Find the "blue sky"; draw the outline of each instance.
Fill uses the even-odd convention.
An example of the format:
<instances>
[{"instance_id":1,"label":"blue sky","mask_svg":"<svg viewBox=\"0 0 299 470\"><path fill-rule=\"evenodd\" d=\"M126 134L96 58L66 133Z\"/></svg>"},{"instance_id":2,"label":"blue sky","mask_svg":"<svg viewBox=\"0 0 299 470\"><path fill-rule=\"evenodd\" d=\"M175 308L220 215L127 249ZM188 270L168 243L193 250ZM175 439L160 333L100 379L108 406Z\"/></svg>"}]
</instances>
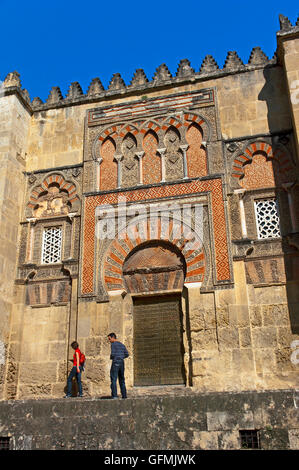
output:
<instances>
[{"instance_id":1,"label":"blue sky","mask_svg":"<svg viewBox=\"0 0 299 470\"><path fill-rule=\"evenodd\" d=\"M222 69L228 51L236 50L243 62L247 63L253 47L260 46L270 59L276 50L276 33L280 27L278 17L281 12L295 24L299 14L298 1L257 0L243 1L215 1L205 2L197 0L152 0L148 2L133 0L127 2L116 0L108 2L89 0L91 1L18 1L0 0L0 16L1 20L0 35L1 42L0 55L0 80L4 80L7 73L16 70L21 74L22 86L28 89L31 99L38 95L45 102L52 86L59 86L65 97L71 82L78 80L85 94L92 79L98 76L106 89L114 72L119 72L128 85L136 69L143 68L148 78L152 79L156 69L162 63L166 63L173 76L181 59L188 58L193 68L198 71L203 59L207 54L211 54Z\"/></svg>"}]
</instances>

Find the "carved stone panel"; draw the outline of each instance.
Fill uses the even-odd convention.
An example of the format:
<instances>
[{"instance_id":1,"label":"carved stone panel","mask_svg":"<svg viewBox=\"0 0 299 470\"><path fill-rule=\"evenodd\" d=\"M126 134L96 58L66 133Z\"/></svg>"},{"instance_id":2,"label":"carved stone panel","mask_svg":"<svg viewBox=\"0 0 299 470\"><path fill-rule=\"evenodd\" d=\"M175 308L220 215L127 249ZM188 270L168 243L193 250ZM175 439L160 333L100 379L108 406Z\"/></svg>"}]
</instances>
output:
<instances>
[{"instance_id":1,"label":"carved stone panel","mask_svg":"<svg viewBox=\"0 0 299 470\"><path fill-rule=\"evenodd\" d=\"M122 165L122 176L121 181L122 187L130 187L138 185L138 160L136 157L137 143L135 137L129 133L124 139L122 145L122 150L123 158L121 163Z\"/></svg>"},{"instance_id":2,"label":"carved stone panel","mask_svg":"<svg viewBox=\"0 0 299 470\"><path fill-rule=\"evenodd\" d=\"M183 289L186 268L185 267L185 262L182 255L173 245L154 241L146 244L127 257L123 267L123 275L127 291L131 293L140 293L160 291L164 290Z\"/></svg>"},{"instance_id":3,"label":"carved stone panel","mask_svg":"<svg viewBox=\"0 0 299 470\"><path fill-rule=\"evenodd\" d=\"M183 170L183 155L180 149L180 135L178 131L174 127L170 127L165 135L164 141L166 149L166 180L169 181L182 179L184 175Z\"/></svg>"}]
</instances>

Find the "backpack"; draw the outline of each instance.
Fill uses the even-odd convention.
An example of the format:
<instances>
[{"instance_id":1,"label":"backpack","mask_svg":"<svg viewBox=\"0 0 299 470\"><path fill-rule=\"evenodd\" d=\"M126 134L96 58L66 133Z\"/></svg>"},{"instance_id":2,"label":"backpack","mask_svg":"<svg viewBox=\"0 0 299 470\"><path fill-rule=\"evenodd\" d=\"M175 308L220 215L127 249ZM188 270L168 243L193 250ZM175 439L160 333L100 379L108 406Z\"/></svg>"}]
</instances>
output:
<instances>
[{"instance_id":1,"label":"backpack","mask_svg":"<svg viewBox=\"0 0 299 470\"><path fill-rule=\"evenodd\" d=\"M81 365L84 372L85 369L85 365L86 359L85 354L81 352L79 361L80 367Z\"/></svg>"}]
</instances>

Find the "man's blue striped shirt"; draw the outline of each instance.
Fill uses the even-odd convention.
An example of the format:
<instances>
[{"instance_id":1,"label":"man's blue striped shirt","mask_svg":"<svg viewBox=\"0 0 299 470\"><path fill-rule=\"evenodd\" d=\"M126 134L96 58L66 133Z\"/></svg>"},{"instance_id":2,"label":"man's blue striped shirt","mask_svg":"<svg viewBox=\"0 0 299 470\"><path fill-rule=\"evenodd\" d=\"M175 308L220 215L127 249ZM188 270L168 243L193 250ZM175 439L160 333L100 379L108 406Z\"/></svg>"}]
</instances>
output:
<instances>
[{"instance_id":1,"label":"man's blue striped shirt","mask_svg":"<svg viewBox=\"0 0 299 470\"><path fill-rule=\"evenodd\" d=\"M127 358L129 355L129 354L126 348L121 342L117 341L116 341L112 343L111 344L111 354L110 359L114 360Z\"/></svg>"}]
</instances>

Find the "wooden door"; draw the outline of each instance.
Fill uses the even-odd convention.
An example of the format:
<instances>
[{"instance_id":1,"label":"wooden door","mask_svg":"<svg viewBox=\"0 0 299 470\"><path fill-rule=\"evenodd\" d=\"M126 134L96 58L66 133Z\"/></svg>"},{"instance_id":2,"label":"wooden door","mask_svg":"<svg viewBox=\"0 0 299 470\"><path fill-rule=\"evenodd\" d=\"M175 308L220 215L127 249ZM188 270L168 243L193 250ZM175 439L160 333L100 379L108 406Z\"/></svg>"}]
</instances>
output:
<instances>
[{"instance_id":1,"label":"wooden door","mask_svg":"<svg viewBox=\"0 0 299 470\"><path fill-rule=\"evenodd\" d=\"M183 357L182 324L181 295L177 295L154 296L148 297L136 297L134 300L134 385L152 385L185 384L185 377Z\"/></svg>"}]
</instances>

